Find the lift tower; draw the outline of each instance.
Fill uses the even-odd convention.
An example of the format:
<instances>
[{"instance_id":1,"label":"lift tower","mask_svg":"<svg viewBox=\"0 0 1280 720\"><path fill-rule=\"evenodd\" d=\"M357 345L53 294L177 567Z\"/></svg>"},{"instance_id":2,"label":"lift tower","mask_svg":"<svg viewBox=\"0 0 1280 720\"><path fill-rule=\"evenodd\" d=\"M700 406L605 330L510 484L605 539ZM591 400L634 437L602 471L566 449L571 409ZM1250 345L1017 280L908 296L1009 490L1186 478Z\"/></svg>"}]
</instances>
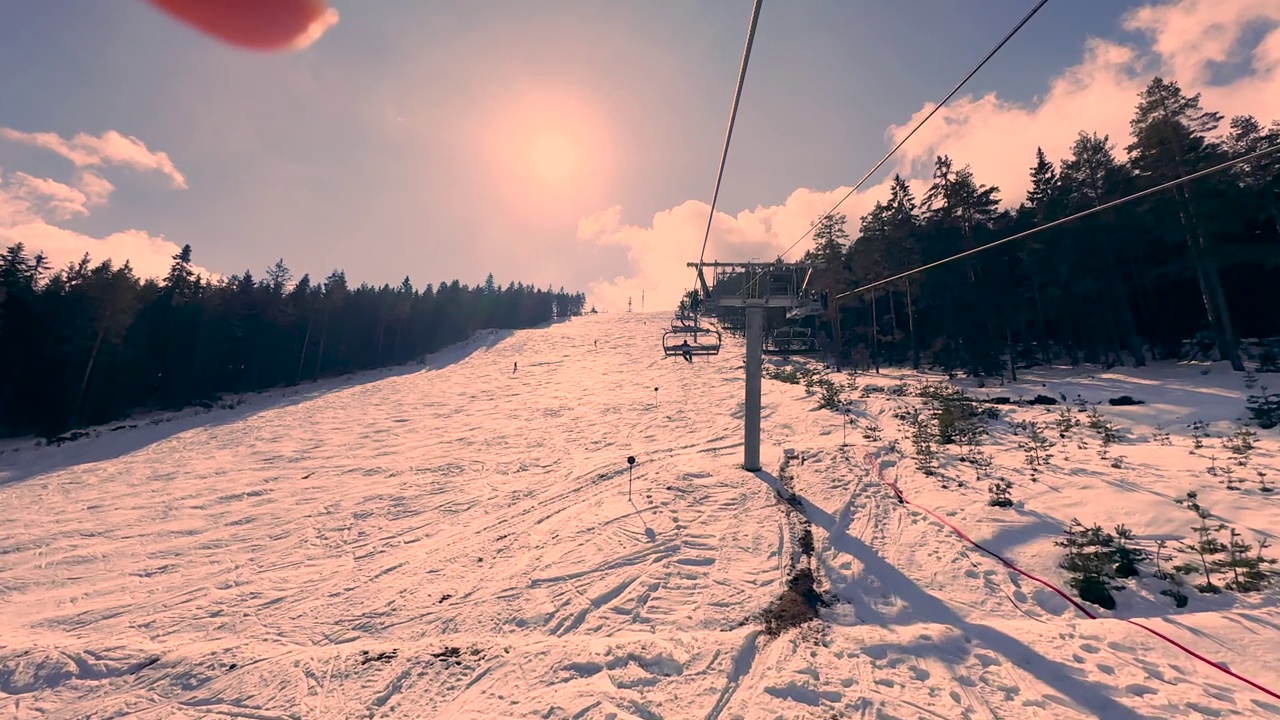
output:
<instances>
[{"instance_id":1,"label":"lift tower","mask_svg":"<svg viewBox=\"0 0 1280 720\"><path fill-rule=\"evenodd\" d=\"M807 287L813 268L812 263L787 263L780 261L774 262L750 262L740 263L724 262L688 263L689 267L696 268L700 290L706 311L713 313L732 308L744 308L746 352L745 363L744 442L743 468L749 471L761 470L760 452L762 358L765 308L782 308L789 313L812 303L814 294ZM713 277L709 283L704 271L707 267L713 270Z\"/></svg>"}]
</instances>

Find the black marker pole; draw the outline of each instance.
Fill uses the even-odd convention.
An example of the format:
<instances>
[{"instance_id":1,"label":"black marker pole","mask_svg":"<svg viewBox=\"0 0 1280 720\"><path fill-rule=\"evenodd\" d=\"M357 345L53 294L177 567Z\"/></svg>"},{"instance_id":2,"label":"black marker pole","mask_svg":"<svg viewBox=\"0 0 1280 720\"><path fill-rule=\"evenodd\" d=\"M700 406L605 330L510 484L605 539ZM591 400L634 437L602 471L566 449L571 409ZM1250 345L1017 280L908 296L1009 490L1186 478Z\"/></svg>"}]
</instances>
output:
<instances>
[{"instance_id":1,"label":"black marker pole","mask_svg":"<svg viewBox=\"0 0 1280 720\"><path fill-rule=\"evenodd\" d=\"M630 502L632 498L632 469L636 461L635 456L627 456L628 470L628 498Z\"/></svg>"}]
</instances>

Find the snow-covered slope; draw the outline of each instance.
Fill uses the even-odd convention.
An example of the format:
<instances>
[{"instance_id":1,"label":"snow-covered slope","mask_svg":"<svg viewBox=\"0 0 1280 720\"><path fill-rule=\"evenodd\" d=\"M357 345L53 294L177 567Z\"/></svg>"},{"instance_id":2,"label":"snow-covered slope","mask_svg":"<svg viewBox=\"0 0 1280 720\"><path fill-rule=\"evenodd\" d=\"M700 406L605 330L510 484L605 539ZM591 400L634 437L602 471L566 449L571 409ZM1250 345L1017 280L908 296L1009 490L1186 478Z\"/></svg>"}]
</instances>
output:
<instances>
[{"instance_id":1,"label":"snow-covered slope","mask_svg":"<svg viewBox=\"0 0 1280 720\"><path fill-rule=\"evenodd\" d=\"M249 397L238 407L107 433L59 447L9 449L0 462L0 709L17 717L480 718L695 718L1280 717L1280 701L1216 670L1116 617L1136 617L1267 687L1279 686L1280 613L1271 594L1200 596L1176 612L1150 577L1122 593L1117 611L1089 621L1056 596L967 546L923 511L897 502L886 480L1035 574L1062 584L1054 541L1068 520L1129 525L1143 542L1189 536L1194 517L1171 499L1198 487L1202 503L1247 536L1276 532L1280 500L1254 490L1228 491L1203 471L1219 440L1190 456L1185 425L1193 419L1218 422L1217 435L1244 409L1238 376L1176 366L1102 375L1050 371L982 394L1134 395L1148 404L1101 410L1129 432L1121 468L1067 442L1032 483L1007 426L998 422L985 449L1014 484L1015 508L990 509L985 488L959 463L943 467L949 486L915 471L904 431L891 415L913 400L873 391L855 406L860 423L878 417L884 440L868 443L855 428L843 446L842 420L800 386L765 381L765 473L741 471L742 346L729 340L722 355L690 364L660 356L661 314L596 316L514 333L490 333L414 366L299 390ZM830 600L816 621L769 636L760 618L810 548L819 588ZM1276 465L1275 433L1262 439L1250 469ZM1007 416L1050 420L1053 409L1004 407ZM1174 447L1146 442L1156 421L1170 426ZM779 473L784 447L799 455Z\"/></svg>"}]
</instances>

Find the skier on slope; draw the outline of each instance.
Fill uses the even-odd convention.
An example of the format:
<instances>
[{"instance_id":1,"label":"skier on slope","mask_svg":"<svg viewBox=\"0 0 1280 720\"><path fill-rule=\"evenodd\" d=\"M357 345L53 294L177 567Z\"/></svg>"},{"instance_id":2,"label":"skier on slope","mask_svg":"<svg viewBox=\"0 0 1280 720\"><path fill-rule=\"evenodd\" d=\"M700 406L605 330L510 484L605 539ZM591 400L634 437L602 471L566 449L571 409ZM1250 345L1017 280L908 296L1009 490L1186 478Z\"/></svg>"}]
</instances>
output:
<instances>
[{"instance_id":1,"label":"skier on slope","mask_svg":"<svg viewBox=\"0 0 1280 720\"><path fill-rule=\"evenodd\" d=\"M517 373L518 365L518 361L514 362L513 363L513 374Z\"/></svg>"}]
</instances>

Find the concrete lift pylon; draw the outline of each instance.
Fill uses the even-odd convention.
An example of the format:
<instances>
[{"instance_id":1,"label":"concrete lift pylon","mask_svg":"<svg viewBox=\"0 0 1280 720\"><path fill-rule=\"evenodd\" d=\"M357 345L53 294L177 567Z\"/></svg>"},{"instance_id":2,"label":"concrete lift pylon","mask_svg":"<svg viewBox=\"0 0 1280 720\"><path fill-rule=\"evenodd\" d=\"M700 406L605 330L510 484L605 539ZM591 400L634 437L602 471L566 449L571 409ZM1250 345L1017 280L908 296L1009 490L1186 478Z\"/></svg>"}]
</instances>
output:
<instances>
[{"instance_id":1,"label":"concrete lift pylon","mask_svg":"<svg viewBox=\"0 0 1280 720\"><path fill-rule=\"evenodd\" d=\"M766 308L783 308L790 311L809 305L812 300L805 292L814 266L809 263L786 263L779 261L771 263L754 262L740 263L688 263L689 267L697 269L697 277L705 308L713 311L722 308L744 308L746 317L745 330L746 349L745 366L744 436L743 466L748 472L761 470L760 454L761 398L764 316ZM703 268L712 268L715 274L712 282L708 282Z\"/></svg>"}]
</instances>

